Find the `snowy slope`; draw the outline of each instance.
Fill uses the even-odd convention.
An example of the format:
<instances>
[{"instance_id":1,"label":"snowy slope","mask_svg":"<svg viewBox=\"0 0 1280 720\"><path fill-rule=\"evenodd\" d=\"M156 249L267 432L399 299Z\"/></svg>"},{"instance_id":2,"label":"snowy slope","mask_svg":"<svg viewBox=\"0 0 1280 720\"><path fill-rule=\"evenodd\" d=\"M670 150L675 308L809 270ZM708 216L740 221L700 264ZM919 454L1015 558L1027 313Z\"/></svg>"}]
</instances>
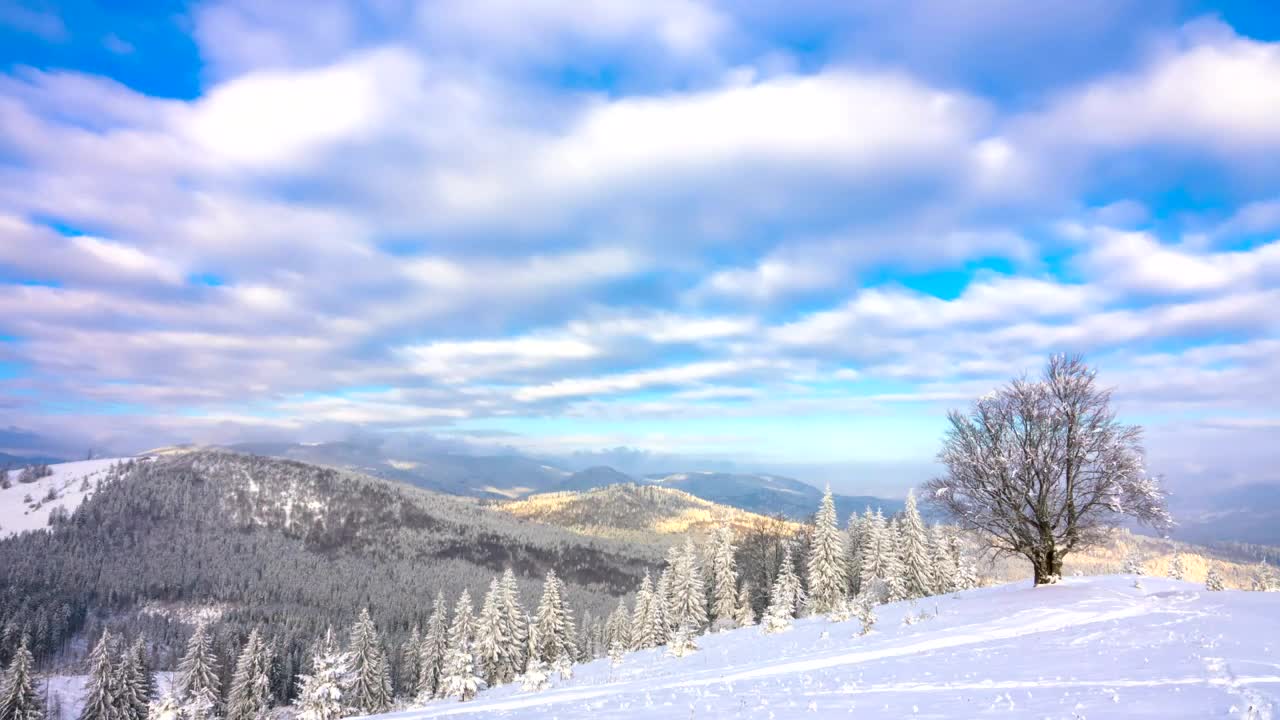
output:
<instances>
[{"instance_id":1,"label":"snowy slope","mask_svg":"<svg viewBox=\"0 0 1280 720\"><path fill-rule=\"evenodd\" d=\"M576 667L576 676L541 693L524 693L516 685L496 688L467 703L436 701L423 708L382 716L402 720L448 717L551 720L634 718L649 720L740 717L785 718L843 717L864 718L1271 718L1280 716L1280 593L1210 592L1188 583L1146 577L1135 590L1132 575L1068 579L1061 585L1035 589L1025 583L932 598L914 607L903 602L880 608L876 630L857 638L858 621L835 624L821 618L801 619L790 632L764 637L756 627L698 638L701 650L682 659L664 657L658 649L627 654L620 666L612 669L607 659ZM908 627L901 622L905 614L938 614Z\"/></svg>"},{"instance_id":2,"label":"snowy slope","mask_svg":"<svg viewBox=\"0 0 1280 720\"><path fill-rule=\"evenodd\" d=\"M29 530L48 528L49 513L56 507L65 507L68 513L74 512L86 495L91 492L94 483L105 476L109 467L130 458L106 458L51 465L52 475L28 484L16 482L18 470L11 471L12 487L0 490L0 539ZM57 499L50 501L44 500L51 487L58 495ZM86 476L90 484L89 491L82 491L81 487ZM29 494L31 502L24 500Z\"/></svg>"}]
</instances>

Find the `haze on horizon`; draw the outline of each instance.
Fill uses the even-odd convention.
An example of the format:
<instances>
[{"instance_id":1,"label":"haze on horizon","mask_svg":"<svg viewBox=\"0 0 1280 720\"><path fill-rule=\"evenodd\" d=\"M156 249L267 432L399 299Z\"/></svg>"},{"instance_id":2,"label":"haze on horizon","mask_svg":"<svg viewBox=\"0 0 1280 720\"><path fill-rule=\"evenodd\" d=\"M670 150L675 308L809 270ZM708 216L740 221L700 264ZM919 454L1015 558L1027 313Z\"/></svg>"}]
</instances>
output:
<instances>
[{"instance_id":1,"label":"haze on horizon","mask_svg":"<svg viewBox=\"0 0 1280 720\"><path fill-rule=\"evenodd\" d=\"M874 493L916 483L930 473L949 407L958 407L1059 352L1083 352L1115 394L1120 418L1146 426L1150 466L1180 492L1244 483L1280 484L1280 75L1280 16L1255 3L1116 0L1104 2L713 2L709 0L363 3L214 1L166 4L164 11L0 0L0 450L135 452L170 443L375 438L475 452L515 451L546 457L719 465L780 472Z\"/></svg>"}]
</instances>

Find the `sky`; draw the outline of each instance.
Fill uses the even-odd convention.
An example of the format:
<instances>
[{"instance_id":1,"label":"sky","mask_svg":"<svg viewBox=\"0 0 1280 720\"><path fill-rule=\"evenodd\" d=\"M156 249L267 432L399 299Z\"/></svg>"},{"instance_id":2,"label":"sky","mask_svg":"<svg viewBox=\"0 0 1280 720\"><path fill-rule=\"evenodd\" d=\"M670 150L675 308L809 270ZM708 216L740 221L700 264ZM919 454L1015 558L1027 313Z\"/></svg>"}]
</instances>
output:
<instances>
[{"instance_id":1,"label":"sky","mask_svg":"<svg viewBox=\"0 0 1280 720\"><path fill-rule=\"evenodd\" d=\"M625 455L786 471L848 490L904 485L930 472L950 408L960 408L1009 378L1038 371L1052 352L1083 353L1114 392L1120 419L1147 427L1148 464L1176 487L1201 490L1280 477L1280 15L1255 2L778 0L545 0L104 2L0 0L0 429L0 445L137 450L178 442L316 441L373 435L479 451L610 459Z\"/></svg>"}]
</instances>

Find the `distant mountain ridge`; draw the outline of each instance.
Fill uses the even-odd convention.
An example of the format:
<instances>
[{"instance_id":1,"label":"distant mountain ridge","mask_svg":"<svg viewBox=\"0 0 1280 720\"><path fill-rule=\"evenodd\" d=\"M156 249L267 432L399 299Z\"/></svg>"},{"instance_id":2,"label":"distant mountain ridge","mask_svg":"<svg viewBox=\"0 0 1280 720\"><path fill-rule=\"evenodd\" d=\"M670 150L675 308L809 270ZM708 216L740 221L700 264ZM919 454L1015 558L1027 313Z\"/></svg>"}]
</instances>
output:
<instances>
[{"instance_id":1,"label":"distant mountain ridge","mask_svg":"<svg viewBox=\"0 0 1280 720\"><path fill-rule=\"evenodd\" d=\"M792 520L805 520L817 510L823 491L797 479L769 474L698 471L633 476L606 465L596 466L573 472L546 462L516 454L480 456L433 451L390 452L376 445L351 442L323 443L246 443L230 446L234 450L350 470L442 493L494 500L512 500L544 492L585 491L617 484L651 484L676 489L715 503L765 515L780 514ZM890 514L902 510L903 501L870 496L835 495L837 511L843 524L850 514L871 506Z\"/></svg>"}]
</instances>

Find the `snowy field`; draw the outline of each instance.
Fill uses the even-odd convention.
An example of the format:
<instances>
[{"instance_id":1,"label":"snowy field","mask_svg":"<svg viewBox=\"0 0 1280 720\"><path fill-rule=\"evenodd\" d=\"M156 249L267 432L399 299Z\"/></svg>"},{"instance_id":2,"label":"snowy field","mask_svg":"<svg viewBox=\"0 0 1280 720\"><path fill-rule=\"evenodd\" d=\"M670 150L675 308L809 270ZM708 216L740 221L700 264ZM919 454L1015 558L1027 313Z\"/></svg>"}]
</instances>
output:
<instances>
[{"instance_id":1,"label":"snowy field","mask_svg":"<svg viewBox=\"0 0 1280 720\"><path fill-rule=\"evenodd\" d=\"M106 458L50 465L53 475L28 483L17 483L18 470L10 470L11 488L0 490L0 539L26 531L47 528L50 513L56 507L63 507L71 514L90 491L81 491L84 479L88 478L91 488L96 481L104 477L111 466L130 458ZM51 488L56 492L57 498L50 501L44 500Z\"/></svg>"},{"instance_id":2,"label":"snowy field","mask_svg":"<svg viewBox=\"0 0 1280 720\"><path fill-rule=\"evenodd\" d=\"M858 638L859 621L832 623L822 618L799 619L788 633L764 637L756 627L698 638L702 650L681 659L662 656L662 649L629 653L616 668L607 659L576 667L575 677L540 693L524 693L515 684L484 692L472 702L436 701L424 707L380 716L400 720L451 717L557 720L632 718L655 720L750 717L777 719L827 717L878 718L1280 718L1280 593L1206 592L1201 585L1143 577L1143 589L1134 589L1132 575L1066 579L1061 585L1035 589L1025 583L879 607L879 621L873 633ZM911 625L903 625L904 615L937 615Z\"/></svg>"}]
</instances>

